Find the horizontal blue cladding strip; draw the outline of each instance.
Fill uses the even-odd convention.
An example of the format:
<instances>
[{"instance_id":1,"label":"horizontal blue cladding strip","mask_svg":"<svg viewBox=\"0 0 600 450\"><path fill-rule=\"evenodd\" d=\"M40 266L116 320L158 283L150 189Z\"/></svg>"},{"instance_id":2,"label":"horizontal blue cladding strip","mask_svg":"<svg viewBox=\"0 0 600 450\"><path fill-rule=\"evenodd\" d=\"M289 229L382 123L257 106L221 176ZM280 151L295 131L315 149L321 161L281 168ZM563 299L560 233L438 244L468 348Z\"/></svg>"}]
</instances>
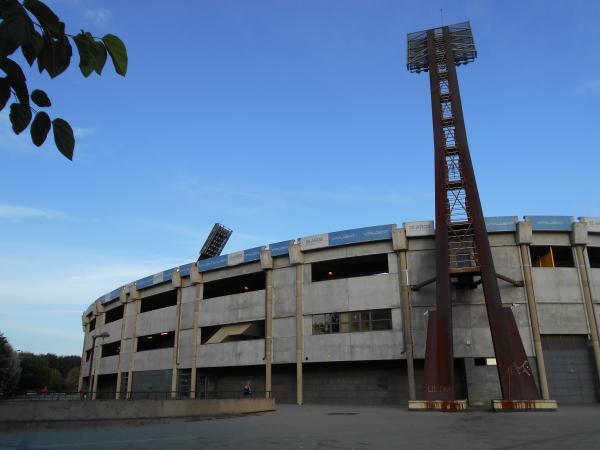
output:
<instances>
[{"instance_id":1,"label":"horizontal blue cladding strip","mask_svg":"<svg viewBox=\"0 0 600 450\"><path fill-rule=\"evenodd\" d=\"M93 304L89 306L86 310L84 314L86 316L90 315L93 311Z\"/></svg>"},{"instance_id":2,"label":"horizontal blue cladding strip","mask_svg":"<svg viewBox=\"0 0 600 450\"><path fill-rule=\"evenodd\" d=\"M528 221L531 225L533 230L540 231L572 231L572 224L576 219L572 216L525 216L526 221Z\"/></svg>"},{"instance_id":3,"label":"horizontal blue cladding strip","mask_svg":"<svg viewBox=\"0 0 600 450\"><path fill-rule=\"evenodd\" d=\"M203 260L199 260L198 264L199 266L199 271L202 272L211 270L228 266L228 255L223 255Z\"/></svg>"},{"instance_id":4,"label":"horizontal blue cladding strip","mask_svg":"<svg viewBox=\"0 0 600 450\"><path fill-rule=\"evenodd\" d=\"M191 266L192 268L193 263L190 263L179 267L180 276L182 277L186 277L190 276Z\"/></svg>"},{"instance_id":5,"label":"horizontal blue cladding strip","mask_svg":"<svg viewBox=\"0 0 600 450\"><path fill-rule=\"evenodd\" d=\"M119 288L114 290L109 294L109 296L110 300L114 300L114 299L119 297L120 296L121 288Z\"/></svg>"},{"instance_id":6,"label":"horizontal blue cladding strip","mask_svg":"<svg viewBox=\"0 0 600 450\"><path fill-rule=\"evenodd\" d=\"M294 240L287 240L289 241L284 241L276 243L271 244L270 243L269 248L271 251L273 256L283 255L289 253L289 246L294 243Z\"/></svg>"},{"instance_id":7,"label":"horizontal blue cladding strip","mask_svg":"<svg viewBox=\"0 0 600 450\"><path fill-rule=\"evenodd\" d=\"M392 238L392 225L382 225L380 226L376 226L333 232L329 233L329 246L334 246L354 243L370 241L387 240Z\"/></svg>"},{"instance_id":8,"label":"horizontal blue cladding strip","mask_svg":"<svg viewBox=\"0 0 600 450\"><path fill-rule=\"evenodd\" d=\"M142 289L151 286L153 283L153 275L140 279L135 282L137 290L138 289Z\"/></svg>"},{"instance_id":9,"label":"horizontal blue cladding strip","mask_svg":"<svg viewBox=\"0 0 600 450\"><path fill-rule=\"evenodd\" d=\"M177 269L175 268L171 268L171 269L164 271L163 272L163 282L171 281L172 279L172 273Z\"/></svg>"},{"instance_id":10,"label":"horizontal blue cladding strip","mask_svg":"<svg viewBox=\"0 0 600 450\"><path fill-rule=\"evenodd\" d=\"M518 219L516 216L499 216L495 217L485 217L484 219L486 227L487 232L512 232L516 231L516 223Z\"/></svg>"},{"instance_id":11,"label":"horizontal blue cladding strip","mask_svg":"<svg viewBox=\"0 0 600 450\"><path fill-rule=\"evenodd\" d=\"M255 261L260 259L260 251L264 248L266 248L264 246L260 246L255 248L244 250L244 262L246 262Z\"/></svg>"}]
</instances>

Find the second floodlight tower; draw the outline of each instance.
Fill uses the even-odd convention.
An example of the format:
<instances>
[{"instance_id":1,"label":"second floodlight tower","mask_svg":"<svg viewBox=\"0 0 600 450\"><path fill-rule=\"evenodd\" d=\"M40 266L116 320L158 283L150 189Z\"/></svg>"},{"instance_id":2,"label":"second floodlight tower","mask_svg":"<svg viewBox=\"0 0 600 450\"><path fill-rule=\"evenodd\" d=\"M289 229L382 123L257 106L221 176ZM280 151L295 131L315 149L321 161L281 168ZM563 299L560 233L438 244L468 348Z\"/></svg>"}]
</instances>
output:
<instances>
[{"instance_id":1,"label":"second floodlight tower","mask_svg":"<svg viewBox=\"0 0 600 450\"><path fill-rule=\"evenodd\" d=\"M481 278L502 393L504 399L534 400L540 398L511 308L503 307L469 150L461 103L456 66L473 62L477 55L469 22L408 34L407 69L412 72L429 71L434 141L435 191L436 290L436 310L429 312L428 321L423 394L425 400L454 400L454 373L451 280L461 285L477 277Z\"/></svg>"}]
</instances>

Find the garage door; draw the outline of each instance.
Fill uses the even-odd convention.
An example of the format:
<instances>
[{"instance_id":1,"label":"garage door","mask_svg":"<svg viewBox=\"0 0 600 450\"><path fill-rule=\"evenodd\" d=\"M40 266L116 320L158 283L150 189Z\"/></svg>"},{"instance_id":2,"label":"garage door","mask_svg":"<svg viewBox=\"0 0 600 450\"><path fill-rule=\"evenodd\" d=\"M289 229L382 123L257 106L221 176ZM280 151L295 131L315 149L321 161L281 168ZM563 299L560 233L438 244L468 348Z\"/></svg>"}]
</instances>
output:
<instances>
[{"instance_id":1,"label":"garage door","mask_svg":"<svg viewBox=\"0 0 600 450\"><path fill-rule=\"evenodd\" d=\"M597 401L597 384L591 348L588 344L587 337L583 335L542 335L542 342L547 376L551 398L561 403L592 403Z\"/></svg>"}]
</instances>

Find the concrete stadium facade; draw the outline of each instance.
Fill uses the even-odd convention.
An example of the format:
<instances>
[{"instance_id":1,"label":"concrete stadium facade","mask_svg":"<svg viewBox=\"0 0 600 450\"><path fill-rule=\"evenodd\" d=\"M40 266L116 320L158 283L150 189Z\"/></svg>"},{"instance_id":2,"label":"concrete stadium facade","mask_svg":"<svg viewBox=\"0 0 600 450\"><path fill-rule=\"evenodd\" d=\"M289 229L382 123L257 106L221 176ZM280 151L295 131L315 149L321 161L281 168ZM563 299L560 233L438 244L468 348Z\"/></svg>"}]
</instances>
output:
<instances>
[{"instance_id":1,"label":"concrete stadium facade","mask_svg":"<svg viewBox=\"0 0 600 450\"><path fill-rule=\"evenodd\" d=\"M127 284L96 300L82 315L85 334L79 388L87 390L90 384L95 396L123 398L148 392L163 393L171 397L210 398L222 392L241 392L248 381L254 391L269 391L279 402L320 403L405 404L409 399L422 398L423 368L428 311L435 307L435 282L426 283L435 275L435 247L433 222L426 221L346 230L277 243L184 265ZM566 403L591 403L599 400L600 348L598 344L600 313L600 219L563 216L527 216L523 220L510 216L485 219L503 301L512 308L541 395ZM457 398L466 398L474 404L502 398L481 285L475 277L471 285L453 285L454 348Z\"/></svg>"}]
</instances>

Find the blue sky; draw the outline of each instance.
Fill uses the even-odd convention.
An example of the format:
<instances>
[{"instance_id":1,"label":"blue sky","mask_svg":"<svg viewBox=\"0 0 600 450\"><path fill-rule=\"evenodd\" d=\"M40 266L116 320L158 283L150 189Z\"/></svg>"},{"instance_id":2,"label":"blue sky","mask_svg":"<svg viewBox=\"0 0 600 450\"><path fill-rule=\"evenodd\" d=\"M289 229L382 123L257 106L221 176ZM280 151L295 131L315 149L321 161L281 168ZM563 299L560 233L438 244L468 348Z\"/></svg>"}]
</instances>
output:
<instances>
[{"instance_id":1,"label":"blue sky","mask_svg":"<svg viewBox=\"0 0 600 450\"><path fill-rule=\"evenodd\" d=\"M194 260L212 224L218 220L235 230L225 252L327 231L433 218L433 163L430 102L427 75L410 74L405 69L406 33L440 25L440 7L448 24L470 19L479 53L476 63L459 68L464 113L484 211L487 216L538 214L600 216L598 195L600 71L600 3L585 1L354 1L350 0L143 2L55 0L50 3L72 34L83 28L98 36L111 32L125 40L130 58L127 77L118 77L108 65L102 77L82 78L75 55L71 68L54 81L33 71L26 72L30 86L45 89L53 102L51 116L69 119L78 137L74 162L63 159L50 140L39 149L30 144L29 135L13 136L5 110L0 116L0 328L18 350L80 355L82 346L81 313L93 300L123 284L167 268Z\"/></svg>"}]
</instances>

